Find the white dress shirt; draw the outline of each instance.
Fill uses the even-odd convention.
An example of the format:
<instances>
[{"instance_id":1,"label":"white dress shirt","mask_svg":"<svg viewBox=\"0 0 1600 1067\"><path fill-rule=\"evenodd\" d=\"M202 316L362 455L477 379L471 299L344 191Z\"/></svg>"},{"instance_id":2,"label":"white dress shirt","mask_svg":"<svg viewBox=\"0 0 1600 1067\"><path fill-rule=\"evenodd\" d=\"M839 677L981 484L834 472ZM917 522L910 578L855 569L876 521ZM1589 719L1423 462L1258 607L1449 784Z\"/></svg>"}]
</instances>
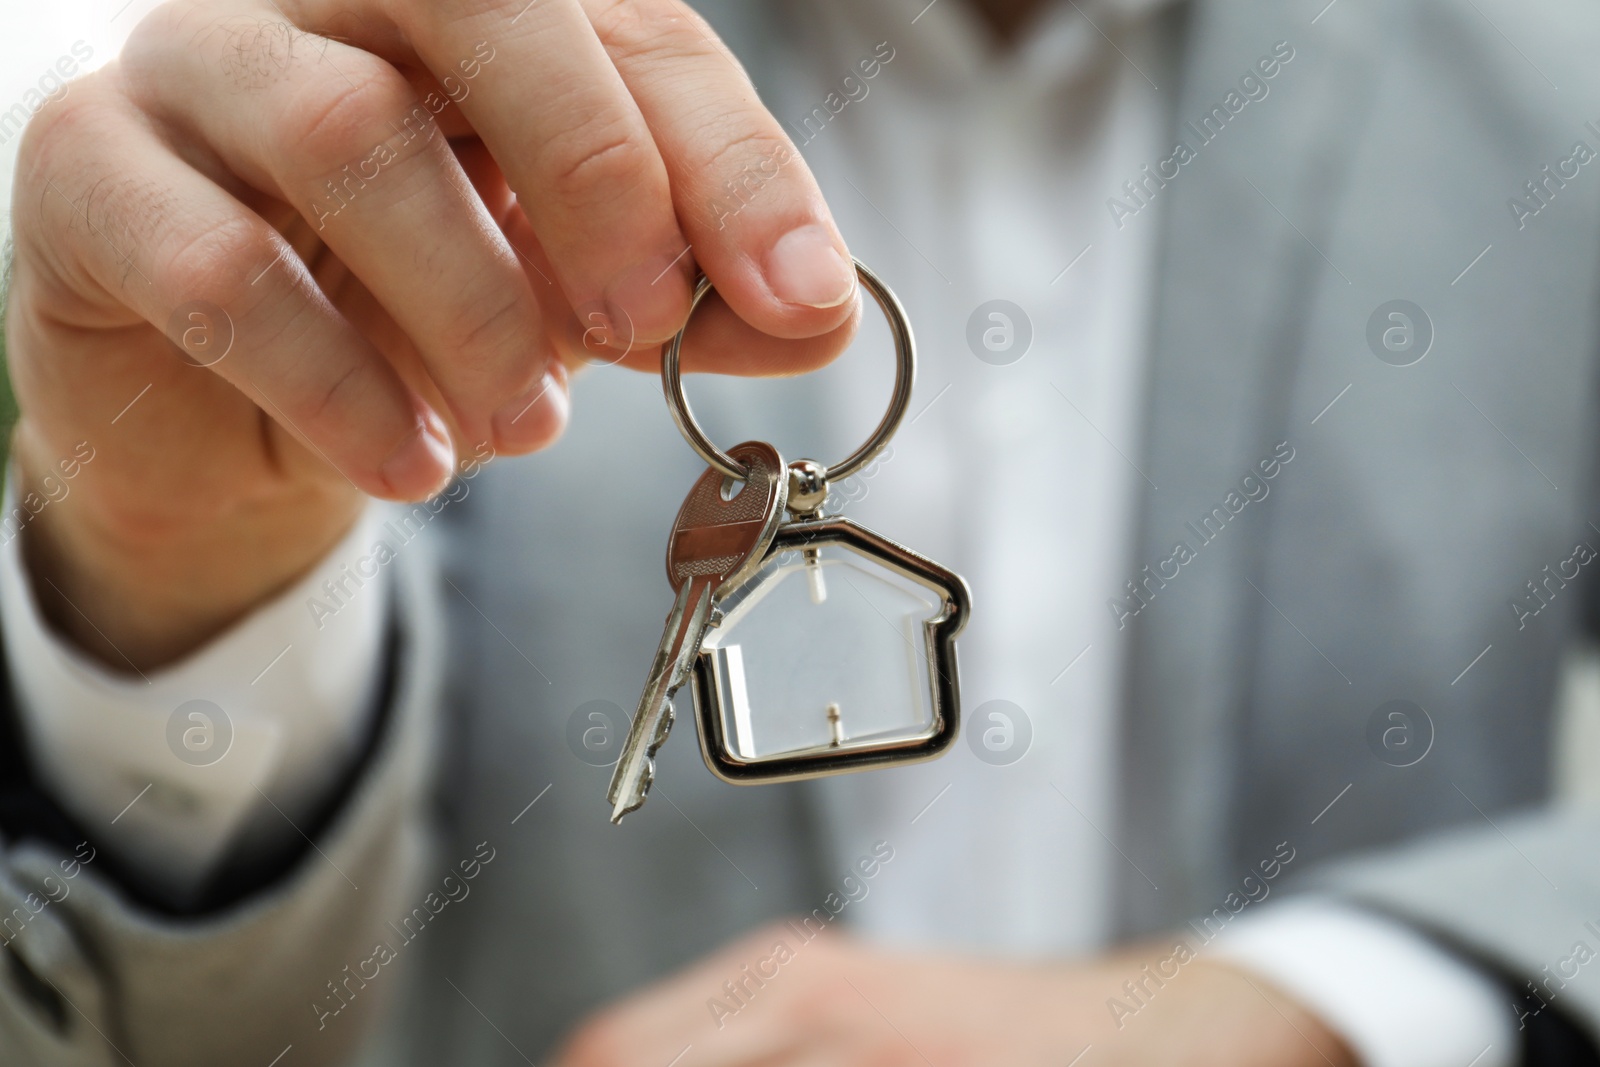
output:
<instances>
[{"instance_id":1,"label":"white dress shirt","mask_svg":"<svg viewBox=\"0 0 1600 1067\"><path fill-rule=\"evenodd\" d=\"M181 901L201 885L230 847L264 846L299 835L297 827L355 757L375 698L391 589L386 575L369 582L334 615L316 621L305 602L373 540L378 509L370 507L329 557L298 583L196 652L161 670L142 673L111 672L45 627L29 585L16 536L0 547L0 625L24 733L39 772L67 812L85 824L110 827L102 843L169 897ZM14 508L14 477L6 483L5 515Z\"/></svg>"},{"instance_id":2,"label":"white dress shirt","mask_svg":"<svg viewBox=\"0 0 1600 1067\"><path fill-rule=\"evenodd\" d=\"M824 0L811 4L768 101L815 169L854 252L893 281L917 328L924 363L912 416L851 514L870 525L882 514L935 558L959 557L983 607L961 640L965 706L1005 699L1022 708L1033 736L1028 754L1007 768L956 758L882 775L851 775L818 784L828 838L844 863L883 826L939 844L898 850L894 871L852 915L867 938L1038 956L1092 952L1108 941L1114 865L1127 862L1101 831L1115 825L1115 730L1123 642L1104 603L1119 589L1142 476L1127 457L1141 434L1139 402L1160 202L1117 227L1105 204L1145 164L1169 154L1153 11L1166 0L1054 5L1013 52L998 53L961 0L933 3L914 18L889 0ZM0 616L30 746L50 788L80 819L116 820L115 848L175 891L197 884L231 846L295 833L295 815L350 761L376 685L388 578L380 572L317 636L304 602L373 538L358 527L314 574L188 660L145 677L116 675L88 661L40 625L14 543L0 548ZM1506 1067L1515 1059L1509 1012L1496 984L1402 925L1334 902L1274 903L1247 912L1203 952L1250 969L1309 1004L1373 1067ZM234 731L225 774L204 766L175 778L167 732L176 708L197 697L225 706ZM1032 344L1022 359L1002 366L980 360L967 343L968 320L980 304L998 297L1023 308ZM843 439L877 420L881 389L847 390L832 413ZM852 72L858 82L848 105L818 132L804 122ZM859 63L879 59L877 75L862 80Z\"/></svg>"}]
</instances>

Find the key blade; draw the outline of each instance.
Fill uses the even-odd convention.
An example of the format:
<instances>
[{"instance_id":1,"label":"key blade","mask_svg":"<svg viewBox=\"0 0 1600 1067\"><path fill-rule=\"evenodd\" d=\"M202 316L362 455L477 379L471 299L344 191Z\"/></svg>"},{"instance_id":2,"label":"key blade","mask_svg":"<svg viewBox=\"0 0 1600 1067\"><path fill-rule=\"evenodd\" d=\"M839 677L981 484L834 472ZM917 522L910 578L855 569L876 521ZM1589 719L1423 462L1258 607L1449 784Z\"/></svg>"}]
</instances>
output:
<instances>
[{"instance_id":1,"label":"key blade","mask_svg":"<svg viewBox=\"0 0 1600 1067\"><path fill-rule=\"evenodd\" d=\"M670 698L689 678L694 659L697 655L709 624L712 605L712 585L706 584L697 600L675 660L667 692ZM687 588L695 583L686 583Z\"/></svg>"},{"instance_id":2,"label":"key blade","mask_svg":"<svg viewBox=\"0 0 1600 1067\"><path fill-rule=\"evenodd\" d=\"M607 798L613 805L611 822L618 825L624 816L642 806L654 778L653 756L664 740L670 727L671 698L687 678L710 614L711 588L709 583L685 581L667 619L661 644L658 648L647 683L610 785ZM688 602L697 588L699 593L688 619L684 617Z\"/></svg>"},{"instance_id":3,"label":"key blade","mask_svg":"<svg viewBox=\"0 0 1600 1067\"><path fill-rule=\"evenodd\" d=\"M613 804L612 823L620 822L621 817L641 804L644 790L638 785L648 759L649 741L656 725L651 720L664 703L665 688L676 669L677 657L675 653L689 599L692 583L684 582L667 617L661 642L653 658L647 681L608 789L607 799Z\"/></svg>"}]
</instances>

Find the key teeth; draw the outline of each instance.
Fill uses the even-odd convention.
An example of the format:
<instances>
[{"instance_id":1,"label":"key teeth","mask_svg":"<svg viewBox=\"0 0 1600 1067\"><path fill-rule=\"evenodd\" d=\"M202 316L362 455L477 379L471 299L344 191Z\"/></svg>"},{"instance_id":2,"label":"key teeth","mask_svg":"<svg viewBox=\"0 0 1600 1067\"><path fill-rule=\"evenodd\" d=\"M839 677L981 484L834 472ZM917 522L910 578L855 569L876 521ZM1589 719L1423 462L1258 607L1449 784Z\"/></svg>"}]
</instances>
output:
<instances>
[{"instance_id":1,"label":"key teeth","mask_svg":"<svg viewBox=\"0 0 1600 1067\"><path fill-rule=\"evenodd\" d=\"M635 797L630 803L619 799L614 806L610 821L614 825L620 825L625 816L642 808L654 780L655 768L653 759L647 757L639 778L639 786Z\"/></svg>"},{"instance_id":2,"label":"key teeth","mask_svg":"<svg viewBox=\"0 0 1600 1067\"><path fill-rule=\"evenodd\" d=\"M666 740L675 721L675 710L670 703L661 718L654 736L647 750L647 754L653 757Z\"/></svg>"},{"instance_id":3,"label":"key teeth","mask_svg":"<svg viewBox=\"0 0 1600 1067\"><path fill-rule=\"evenodd\" d=\"M690 665L698 652L711 610L712 587L701 576L686 579L667 619L667 630L657 654L622 756L613 774L611 790L607 795L614 805L610 822L617 825L628 814L642 806L654 779L654 756L665 741L677 717L671 698L688 679ZM622 789L623 768L633 756L641 740L644 748L643 761L638 774L636 789ZM650 736L636 735L633 728L643 729L650 715L659 715ZM675 646L677 655L669 663L665 657ZM691 606L689 598L698 592Z\"/></svg>"}]
</instances>

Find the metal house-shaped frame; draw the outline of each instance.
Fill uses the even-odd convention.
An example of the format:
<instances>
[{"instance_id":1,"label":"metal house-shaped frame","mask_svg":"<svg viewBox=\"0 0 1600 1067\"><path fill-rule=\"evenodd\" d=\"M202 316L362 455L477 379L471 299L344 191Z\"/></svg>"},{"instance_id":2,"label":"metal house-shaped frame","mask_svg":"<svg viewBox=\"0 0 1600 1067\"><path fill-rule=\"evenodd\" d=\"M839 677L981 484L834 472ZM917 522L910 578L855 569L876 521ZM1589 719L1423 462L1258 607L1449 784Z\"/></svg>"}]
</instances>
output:
<instances>
[{"instance_id":1,"label":"metal house-shaped frame","mask_svg":"<svg viewBox=\"0 0 1600 1067\"><path fill-rule=\"evenodd\" d=\"M797 521L781 526L764 559L771 561L784 553L837 545L880 565L938 596L938 612L922 621L923 654L933 715L928 730L887 741L826 747L751 759L740 758L727 735L723 710L718 696L727 680L719 676L716 653L703 647L694 660L692 692L702 753L708 767L722 780L735 784L751 784L810 778L932 759L944 753L957 739L960 721L959 694L955 641L971 611L970 592L963 578L939 564L842 516ZM727 599L737 601L737 590Z\"/></svg>"}]
</instances>

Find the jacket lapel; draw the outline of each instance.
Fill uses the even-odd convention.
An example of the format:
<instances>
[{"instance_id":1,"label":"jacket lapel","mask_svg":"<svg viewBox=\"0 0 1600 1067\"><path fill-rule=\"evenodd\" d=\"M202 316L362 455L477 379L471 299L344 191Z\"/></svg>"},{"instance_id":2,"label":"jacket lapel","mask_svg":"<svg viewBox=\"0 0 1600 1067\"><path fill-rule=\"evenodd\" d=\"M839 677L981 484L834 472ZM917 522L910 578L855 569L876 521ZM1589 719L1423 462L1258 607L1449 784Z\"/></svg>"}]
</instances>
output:
<instances>
[{"instance_id":1,"label":"jacket lapel","mask_svg":"<svg viewBox=\"0 0 1600 1067\"><path fill-rule=\"evenodd\" d=\"M1158 488L1141 484L1140 528L1127 573L1144 576L1184 541L1196 554L1173 581L1141 588L1149 604L1126 622L1128 646L1123 748L1123 846L1150 882L1127 870L1119 897L1123 930L1145 930L1211 904L1226 885L1237 711L1245 699L1250 621L1268 607L1248 582L1247 564L1266 528L1247 509L1213 536L1200 522L1285 438L1285 402L1313 288L1345 282L1318 249L1326 246L1327 203L1337 192L1348 144L1362 120L1365 54L1351 44L1357 19L1308 27L1298 18L1291 24L1278 4L1197 2L1179 16L1187 20L1172 129L1197 155L1160 193L1163 234L1149 359L1143 468ZM1249 103L1215 135L1201 125L1251 67L1283 40L1294 50L1263 99Z\"/></svg>"}]
</instances>

